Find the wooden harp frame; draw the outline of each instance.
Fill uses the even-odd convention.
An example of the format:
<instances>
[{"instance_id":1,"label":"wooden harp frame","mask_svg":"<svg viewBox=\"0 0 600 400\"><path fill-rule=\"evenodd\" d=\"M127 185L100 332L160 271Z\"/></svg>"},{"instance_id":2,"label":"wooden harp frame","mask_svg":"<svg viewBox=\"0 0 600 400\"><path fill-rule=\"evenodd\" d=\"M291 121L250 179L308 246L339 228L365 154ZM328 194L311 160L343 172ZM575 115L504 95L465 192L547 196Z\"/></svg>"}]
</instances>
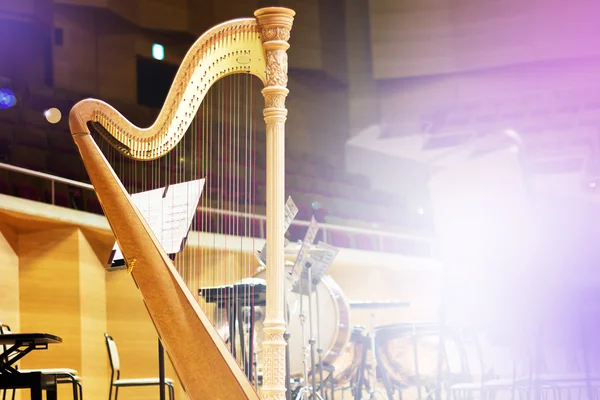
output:
<instances>
[{"instance_id":1,"label":"wooden harp frame","mask_svg":"<svg viewBox=\"0 0 600 400\"><path fill-rule=\"evenodd\" d=\"M99 100L85 99L75 105L69 115L70 130L102 207L136 284L141 292L147 309L184 388L191 399L211 399L218 400L259 399L258 395L204 313L135 205L129 195L90 134L90 125L123 154L135 160L153 160L169 152L181 140L211 85L224 76L236 73L248 73L258 76L264 84L262 91L265 102L263 114L266 125L266 185L267 297L263 347L264 371L261 398L265 400L285 400L285 342L283 335L286 329L284 314L284 152L284 136L287 113L285 102L287 95L287 56L288 42L295 12L285 8L271 7L257 10L254 18L232 20L214 27L199 38L184 58L162 108L154 124L148 128L135 127L111 106Z\"/></svg>"}]
</instances>

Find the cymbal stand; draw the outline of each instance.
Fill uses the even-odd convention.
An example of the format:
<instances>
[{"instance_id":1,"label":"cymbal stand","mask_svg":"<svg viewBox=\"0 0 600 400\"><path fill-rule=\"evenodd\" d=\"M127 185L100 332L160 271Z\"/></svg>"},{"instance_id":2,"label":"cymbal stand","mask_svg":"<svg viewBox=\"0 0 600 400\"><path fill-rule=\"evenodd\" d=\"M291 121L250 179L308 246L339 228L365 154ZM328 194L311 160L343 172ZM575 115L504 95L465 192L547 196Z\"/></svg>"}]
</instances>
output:
<instances>
[{"instance_id":1,"label":"cymbal stand","mask_svg":"<svg viewBox=\"0 0 600 400\"><path fill-rule=\"evenodd\" d=\"M306 346L305 333L305 319L303 303L303 279L300 280L300 320L302 328L302 338L304 354L304 385L298 392L295 400L306 399L318 399L323 400L322 396L316 391L316 376L314 372L315 362L315 340L313 334L312 301L312 265L308 261L305 265L308 277L307 281L309 286L307 291L308 299L309 338L308 342L310 349L310 362L311 366L309 370L308 352L309 348ZM309 384L309 380L308 377L309 371L312 371L312 384Z\"/></svg>"},{"instance_id":2,"label":"cymbal stand","mask_svg":"<svg viewBox=\"0 0 600 400\"><path fill-rule=\"evenodd\" d=\"M371 324L369 336L370 348L372 355L373 380L369 379L369 393L367 399L372 400L378 398L376 394L379 394L379 398L386 400L389 400L387 398L381 390L377 389L377 371L378 367L376 350L375 341L375 317L374 312L371 312Z\"/></svg>"},{"instance_id":3,"label":"cymbal stand","mask_svg":"<svg viewBox=\"0 0 600 400\"><path fill-rule=\"evenodd\" d=\"M318 364L318 370L320 378L320 396L324 399L324 389L325 383L323 377L323 350L321 344L321 339L320 332L321 334L320 323L319 300L319 293L317 289L315 292L316 301L317 321L317 342ZM315 372L313 369L313 386L314 384L314 380ZM318 282L314 282L315 286Z\"/></svg>"}]
</instances>

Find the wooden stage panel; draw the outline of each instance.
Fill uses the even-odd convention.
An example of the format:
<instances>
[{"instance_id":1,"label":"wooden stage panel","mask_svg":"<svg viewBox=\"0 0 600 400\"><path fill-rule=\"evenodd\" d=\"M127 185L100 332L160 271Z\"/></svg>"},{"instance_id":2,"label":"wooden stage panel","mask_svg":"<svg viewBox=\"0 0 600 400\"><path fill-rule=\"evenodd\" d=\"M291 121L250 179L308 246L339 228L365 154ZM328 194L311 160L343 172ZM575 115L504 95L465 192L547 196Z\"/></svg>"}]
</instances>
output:
<instances>
[{"instance_id":1,"label":"wooden stage panel","mask_svg":"<svg viewBox=\"0 0 600 400\"><path fill-rule=\"evenodd\" d=\"M9 278L0 280L0 314L2 321L10 324L16 332L39 331L57 334L63 338L63 343L27 356L21 364L22 368L64 367L77 369L83 378L85 399L107 399L110 374L108 359L103 333L107 332L113 336L119 349L124 378L158 377L157 334L145 308L142 298L131 277L126 271L106 272L104 268L115 239L104 217L7 196L0 194L0 274ZM382 300L397 299L411 301L411 307L395 310L377 310L375 320L378 325L436 318L439 269L431 260L404 257L400 255L341 249L329 273L340 286L348 300ZM198 257L199 247L204 261L197 273L186 279L216 276L213 269L226 265L230 267L232 262L243 266L230 273L228 277L252 275L254 259L251 252L262 247L264 240L244 239L244 251L233 254L225 253L229 238L191 232L183 257ZM154 388L123 388L118 397L123 400L158 399L158 389ZM351 314L351 324L370 325L370 312L362 310ZM176 399L186 398L167 356L166 361L166 375L176 381ZM59 395L70 399L69 385L62 385ZM285 257L293 261L294 244L290 244L291 252Z\"/></svg>"},{"instance_id":2,"label":"wooden stage panel","mask_svg":"<svg viewBox=\"0 0 600 400\"><path fill-rule=\"evenodd\" d=\"M21 322L20 332L45 332L55 334L63 339L63 344L51 345L47 351L33 351L21 361L20 366L27 369L42 368L72 368L81 372L81 332L82 322L80 316L79 260L77 254L79 231L76 227L65 227L26 233L19 236L19 274ZM70 389L62 386L59 391L59 396L68 394Z\"/></svg>"},{"instance_id":3,"label":"wooden stage panel","mask_svg":"<svg viewBox=\"0 0 600 400\"><path fill-rule=\"evenodd\" d=\"M18 241L18 234L10 227L0 224L0 318L0 322L10 325L12 329L19 329L20 324L19 301L19 260L17 251Z\"/></svg>"},{"instance_id":4,"label":"wooden stage panel","mask_svg":"<svg viewBox=\"0 0 600 400\"><path fill-rule=\"evenodd\" d=\"M158 377L158 336L145 308L141 294L137 289L130 275L124 271L106 273L106 289L107 331L113 338L118 348L122 370L122 378L126 379L131 378ZM119 399L128 400L143 400L158 398L158 387L148 387L146 388L124 388L119 390ZM177 380L174 370L167 356L165 356L165 372L167 377ZM176 399L185 399L186 397L178 382L176 388ZM182 338L182 340L190 340L190 338Z\"/></svg>"},{"instance_id":5,"label":"wooden stage panel","mask_svg":"<svg viewBox=\"0 0 600 400\"><path fill-rule=\"evenodd\" d=\"M108 387L107 383L109 378L107 352L104 337L107 327L106 274L102 260L98 256L84 234L79 230L78 248L80 298L81 340L81 373L85 378L84 384L86 391L84 397L90 394L93 398L104 399L108 398Z\"/></svg>"}]
</instances>

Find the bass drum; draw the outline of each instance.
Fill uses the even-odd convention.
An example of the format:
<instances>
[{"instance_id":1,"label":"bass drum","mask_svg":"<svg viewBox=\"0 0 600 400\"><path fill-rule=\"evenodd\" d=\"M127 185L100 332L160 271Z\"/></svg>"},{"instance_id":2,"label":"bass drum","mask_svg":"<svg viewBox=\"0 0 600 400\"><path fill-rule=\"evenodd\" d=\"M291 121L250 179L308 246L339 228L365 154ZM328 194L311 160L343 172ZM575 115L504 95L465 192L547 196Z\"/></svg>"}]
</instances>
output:
<instances>
[{"instance_id":1,"label":"bass drum","mask_svg":"<svg viewBox=\"0 0 600 400\"><path fill-rule=\"evenodd\" d=\"M361 326L352 326L351 339L345 347L342 353L332 364L334 368L333 379L335 386L339 388L344 386L355 378L364 353L368 349L369 341L368 343L367 330Z\"/></svg>"},{"instance_id":2,"label":"bass drum","mask_svg":"<svg viewBox=\"0 0 600 400\"><path fill-rule=\"evenodd\" d=\"M383 326L376 328L376 348L379 364L383 371L394 384L400 386L427 386L435 383L438 379L440 355L440 344L441 340L439 327L435 324L425 323L417 323L413 324L399 324ZM442 357L442 369L445 370L445 359Z\"/></svg>"},{"instance_id":3,"label":"bass drum","mask_svg":"<svg viewBox=\"0 0 600 400\"><path fill-rule=\"evenodd\" d=\"M319 304L317 312L317 296L313 294L312 299L313 329L314 339L318 340L317 321L317 315L320 321L320 335L324 364L333 364L348 344L351 335L350 318L350 306L341 289L330 276L324 276L317 288ZM285 296L286 300L286 310L289 314L288 331L290 335L288 343L290 362L290 377L298 379L304 376L304 346L308 346L309 332L308 296L304 296L291 292L290 272L293 266L286 266ZM258 374L262 376L262 353L261 348L264 337L263 324L264 318L255 321ZM300 310L301 298L305 322L305 334L303 343L302 328L300 320ZM265 280L267 272L263 269L254 276ZM310 355L309 348L306 353ZM267 314L262 310L262 315Z\"/></svg>"}]
</instances>

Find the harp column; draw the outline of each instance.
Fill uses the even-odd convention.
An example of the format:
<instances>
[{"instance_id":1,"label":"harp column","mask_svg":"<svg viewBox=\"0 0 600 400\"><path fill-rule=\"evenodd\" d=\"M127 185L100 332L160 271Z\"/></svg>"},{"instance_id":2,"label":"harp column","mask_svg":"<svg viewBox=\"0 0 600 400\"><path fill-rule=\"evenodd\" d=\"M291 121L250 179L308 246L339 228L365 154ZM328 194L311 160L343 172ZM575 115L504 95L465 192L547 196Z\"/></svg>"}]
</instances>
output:
<instances>
[{"instance_id":1,"label":"harp column","mask_svg":"<svg viewBox=\"0 0 600 400\"><path fill-rule=\"evenodd\" d=\"M261 9L255 12L262 38L266 59L266 84L262 92L265 100L264 117L266 125L266 159L267 163L266 174L267 195L266 200L267 208L266 212L267 222L266 239L267 243L266 274L267 296L263 348L264 370L263 383L261 396L263 400L285 400L285 349L286 343L283 337L286 329L284 314L284 292L285 286L284 265L284 216L285 194L285 124L287 113L285 102L288 93L287 84L287 72L288 68L287 57L288 42L295 12L285 8L274 7Z\"/></svg>"}]
</instances>

